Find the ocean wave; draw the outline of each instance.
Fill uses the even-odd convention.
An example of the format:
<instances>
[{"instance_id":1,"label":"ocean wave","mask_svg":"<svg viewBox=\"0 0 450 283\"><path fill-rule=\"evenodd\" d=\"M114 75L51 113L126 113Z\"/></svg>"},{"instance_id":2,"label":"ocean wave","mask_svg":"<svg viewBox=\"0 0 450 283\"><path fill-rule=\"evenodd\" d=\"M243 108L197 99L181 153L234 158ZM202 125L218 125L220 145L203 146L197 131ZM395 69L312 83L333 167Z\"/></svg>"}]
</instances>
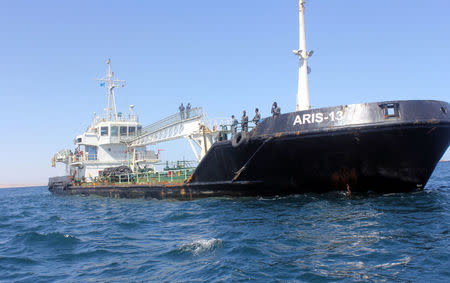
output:
<instances>
[{"instance_id":1,"label":"ocean wave","mask_svg":"<svg viewBox=\"0 0 450 283\"><path fill-rule=\"evenodd\" d=\"M71 253L63 254L59 255L58 258L65 261L78 261L87 260L95 258L99 259L102 258L120 257L123 253L111 251L106 249L92 249L92 250L75 253Z\"/></svg>"},{"instance_id":2,"label":"ocean wave","mask_svg":"<svg viewBox=\"0 0 450 283\"><path fill-rule=\"evenodd\" d=\"M53 215L49 217L48 220L52 222L56 222L61 220L63 219L59 216L57 215Z\"/></svg>"},{"instance_id":3,"label":"ocean wave","mask_svg":"<svg viewBox=\"0 0 450 283\"><path fill-rule=\"evenodd\" d=\"M263 252L256 247L248 245L246 246L241 245L241 246L233 248L229 253L231 255L246 257L257 256L262 256L264 255Z\"/></svg>"},{"instance_id":4,"label":"ocean wave","mask_svg":"<svg viewBox=\"0 0 450 283\"><path fill-rule=\"evenodd\" d=\"M388 268L400 265L404 265L408 264L411 260L411 258L409 257L405 257L401 259L400 259L397 261L381 264L374 266L376 268Z\"/></svg>"},{"instance_id":5,"label":"ocean wave","mask_svg":"<svg viewBox=\"0 0 450 283\"><path fill-rule=\"evenodd\" d=\"M135 222L122 222L118 223L118 225L120 228L126 229L130 229L139 227L141 223Z\"/></svg>"},{"instance_id":6,"label":"ocean wave","mask_svg":"<svg viewBox=\"0 0 450 283\"><path fill-rule=\"evenodd\" d=\"M207 240L203 239L193 241L189 243L185 243L183 244L175 250L176 253L181 254L188 254L196 256L206 252L209 252L214 250L223 244L221 239L218 239L212 238Z\"/></svg>"},{"instance_id":7,"label":"ocean wave","mask_svg":"<svg viewBox=\"0 0 450 283\"><path fill-rule=\"evenodd\" d=\"M192 213L184 212L180 212L176 211L176 212L171 213L164 218L164 221L169 222L178 221L182 221L187 219L195 215Z\"/></svg>"},{"instance_id":8,"label":"ocean wave","mask_svg":"<svg viewBox=\"0 0 450 283\"><path fill-rule=\"evenodd\" d=\"M68 234L64 234L59 232L43 233L43 234L36 232L27 232L29 233L20 234L16 235L16 239L23 241L26 244L33 245L40 244L44 244L50 247L54 246L61 247L69 247L77 244L81 241L77 238Z\"/></svg>"},{"instance_id":9,"label":"ocean wave","mask_svg":"<svg viewBox=\"0 0 450 283\"><path fill-rule=\"evenodd\" d=\"M28 257L1 257L0 255L0 266L2 266L4 264L23 265L32 264L37 264L38 262Z\"/></svg>"}]
</instances>

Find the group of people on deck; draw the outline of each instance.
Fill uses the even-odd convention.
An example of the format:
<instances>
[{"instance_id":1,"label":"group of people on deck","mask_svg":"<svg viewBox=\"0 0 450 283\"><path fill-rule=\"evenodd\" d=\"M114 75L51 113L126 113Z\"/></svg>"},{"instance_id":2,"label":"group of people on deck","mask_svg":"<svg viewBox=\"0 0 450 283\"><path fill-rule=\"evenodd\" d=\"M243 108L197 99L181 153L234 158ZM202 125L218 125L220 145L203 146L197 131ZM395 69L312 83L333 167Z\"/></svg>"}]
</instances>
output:
<instances>
[{"instance_id":1,"label":"group of people on deck","mask_svg":"<svg viewBox=\"0 0 450 283\"><path fill-rule=\"evenodd\" d=\"M248 121L249 123L248 117L245 110L244 109L241 119L241 126L242 132L248 132ZM280 114L281 110L279 106L278 107L277 102L274 102L272 106L271 113L274 118L278 117ZM231 130L233 136L237 131L237 127L239 123L237 119L236 119L234 115L231 116L232 119ZM255 115L252 121L255 125L256 126L260 123L261 119L261 115L258 108L256 108L255 111Z\"/></svg>"},{"instance_id":2,"label":"group of people on deck","mask_svg":"<svg viewBox=\"0 0 450 283\"><path fill-rule=\"evenodd\" d=\"M185 108L182 102L181 105L179 107L180 116L181 120L185 119L190 118L190 116L191 106L189 102Z\"/></svg>"},{"instance_id":3,"label":"group of people on deck","mask_svg":"<svg viewBox=\"0 0 450 283\"><path fill-rule=\"evenodd\" d=\"M185 107L182 102L179 107L179 111L181 120L185 119L190 118L191 105L189 102ZM241 132L248 132L248 127L249 119L246 113L245 109L241 118ZM280 115L281 110L277 103L278 102L274 102L271 109L271 113L274 119ZM237 120L233 114L231 117L232 118L231 131L233 137L237 132L237 128L239 124L238 120ZM261 115L258 108L256 108L254 117L251 121L257 126L261 121Z\"/></svg>"}]
</instances>

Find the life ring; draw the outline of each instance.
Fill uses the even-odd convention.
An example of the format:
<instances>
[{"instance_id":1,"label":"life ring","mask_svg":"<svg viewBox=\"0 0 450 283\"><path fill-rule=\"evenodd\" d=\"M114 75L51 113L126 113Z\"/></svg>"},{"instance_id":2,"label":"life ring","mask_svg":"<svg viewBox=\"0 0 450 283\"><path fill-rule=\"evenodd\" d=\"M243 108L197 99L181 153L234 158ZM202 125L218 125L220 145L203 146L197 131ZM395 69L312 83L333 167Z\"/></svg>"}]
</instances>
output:
<instances>
[{"instance_id":1,"label":"life ring","mask_svg":"<svg viewBox=\"0 0 450 283\"><path fill-rule=\"evenodd\" d=\"M232 142L232 146L235 148L239 147L248 143L249 137L249 133L247 132L239 132L233 137Z\"/></svg>"}]
</instances>

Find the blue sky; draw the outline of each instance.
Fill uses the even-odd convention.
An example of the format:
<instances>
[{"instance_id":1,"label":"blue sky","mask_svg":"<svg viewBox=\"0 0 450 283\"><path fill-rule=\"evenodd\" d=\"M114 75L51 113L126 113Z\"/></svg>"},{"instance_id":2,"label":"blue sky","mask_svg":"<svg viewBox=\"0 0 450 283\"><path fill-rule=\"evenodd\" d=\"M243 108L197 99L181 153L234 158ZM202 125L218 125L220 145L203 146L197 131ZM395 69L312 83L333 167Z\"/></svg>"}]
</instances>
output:
<instances>
[{"instance_id":1,"label":"blue sky","mask_svg":"<svg viewBox=\"0 0 450 283\"><path fill-rule=\"evenodd\" d=\"M297 59L290 51L298 47L297 0L158 1L23 1L0 1L0 110L2 114L0 156L1 183L46 183L48 177L60 173L49 165L53 154L60 149L73 147L72 140L88 126L93 112L100 113L105 106L105 92L94 79L103 75L106 69L105 61L111 57L114 72L128 83L117 95L118 108L124 112L134 103L144 125L176 112L179 102L190 102L195 106L203 106L209 117L226 117L259 107L264 117L268 115L271 103L277 100L283 112L294 111L297 82ZM310 0L306 5L306 24L307 48L316 51L310 61L310 99L313 107L398 99L432 99L450 101L450 16L450 0L421 1L417 0L343 1ZM164 158L193 157L186 141L178 141L157 147L166 149ZM450 159L449 151L444 159Z\"/></svg>"}]
</instances>

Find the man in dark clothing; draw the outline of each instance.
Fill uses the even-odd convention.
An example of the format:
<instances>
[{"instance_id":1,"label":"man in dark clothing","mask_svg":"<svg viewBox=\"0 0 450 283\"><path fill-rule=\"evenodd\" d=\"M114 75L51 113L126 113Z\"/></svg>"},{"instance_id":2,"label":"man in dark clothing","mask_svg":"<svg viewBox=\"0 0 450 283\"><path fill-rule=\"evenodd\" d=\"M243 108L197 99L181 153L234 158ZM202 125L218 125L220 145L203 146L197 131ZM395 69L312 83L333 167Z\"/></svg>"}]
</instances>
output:
<instances>
[{"instance_id":1,"label":"man in dark clothing","mask_svg":"<svg viewBox=\"0 0 450 283\"><path fill-rule=\"evenodd\" d=\"M242 132L248 132L248 115L247 117L246 112L244 109L243 113L243 117L242 115L241 120Z\"/></svg>"},{"instance_id":2,"label":"man in dark clothing","mask_svg":"<svg viewBox=\"0 0 450 283\"><path fill-rule=\"evenodd\" d=\"M190 118L190 114L191 106L189 102L186 107L186 118Z\"/></svg>"},{"instance_id":3,"label":"man in dark clothing","mask_svg":"<svg viewBox=\"0 0 450 283\"><path fill-rule=\"evenodd\" d=\"M180 115L182 121L184 119L184 115L185 107L184 108L183 103L181 103L181 105L179 107Z\"/></svg>"},{"instance_id":4,"label":"man in dark clothing","mask_svg":"<svg viewBox=\"0 0 450 283\"><path fill-rule=\"evenodd\" d=\"M259 112L259 110L257 107L255 110L255 115L252 121L256 124L254 125L258 125L260 120L261 120L261 116Z\"/></svg>"},{"instance_id":5,"label":"man in dark clothing","mask_svg":"<svg viewBox=\"0 0 450 283\"><path fill-rule=\"evenodd\" d=\"M274 102L272 107L271 112L274 118L280 115L280 107L277 106L277 102Z\"/></svg>"},{"instance_id":6,"label":"man in dark clothing","mask_svg":"<svg viewBox=\"0 0 450 283\"><path fill-rule=\"evenodd\" d=\"M233 138L236 133L237 131L238 120L236 119L234 115L231 116L232 120L231 129L231 134Z\"/></svg>"}]
</instances>

